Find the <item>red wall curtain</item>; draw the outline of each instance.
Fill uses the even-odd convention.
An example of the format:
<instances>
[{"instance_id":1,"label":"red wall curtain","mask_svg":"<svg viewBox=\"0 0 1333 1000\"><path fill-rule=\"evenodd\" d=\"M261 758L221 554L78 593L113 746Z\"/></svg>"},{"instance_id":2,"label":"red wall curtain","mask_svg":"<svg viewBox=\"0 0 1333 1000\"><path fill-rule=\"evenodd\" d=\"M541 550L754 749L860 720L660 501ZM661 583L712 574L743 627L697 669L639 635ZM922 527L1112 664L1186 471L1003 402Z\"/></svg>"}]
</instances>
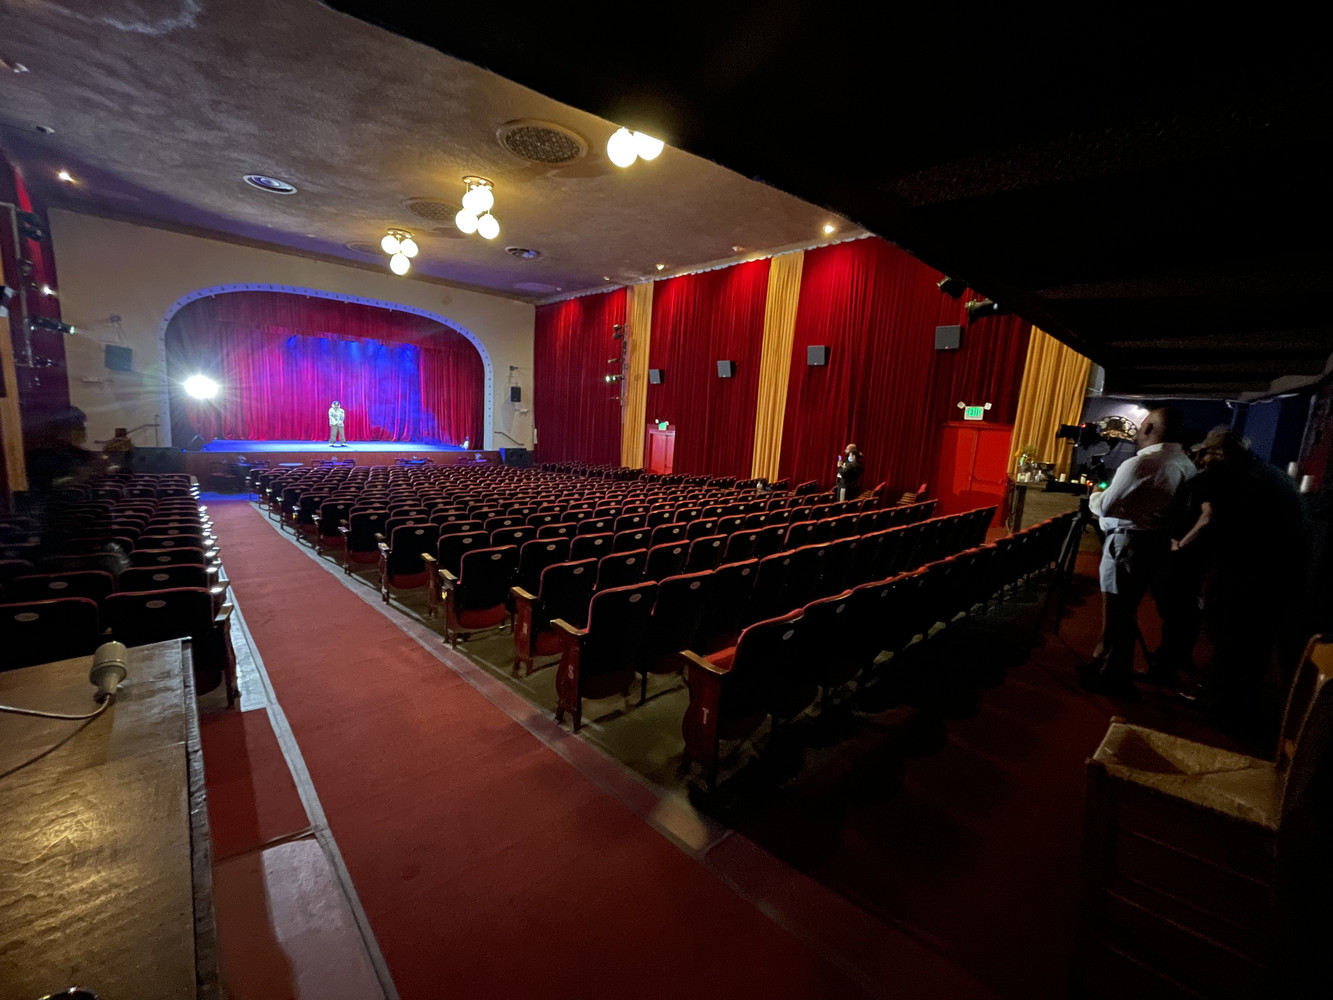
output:
<instances>
[{"instance_id":1,"label":"red wall curtain","mask_svg":"<svg viewBox=\"0 0 1333 1000\"><path fill-rule=\"evenodd\" d=\"M677 427L673 465L677 473L748 477L751 466L755 410L757 399L769 263L767 259L657 282L654 288L649 367L664 369L663 383L647 386L647 415L650 420L668 420ZM732 360L737 364L733 378L718 378L716 361Z\"/></svg>"},{"instance_id":2,"label":"red wall curtain","mask_svg":"<svg viewBox=\"0 0 1333 1000\"><path fill-rule=\"evenodd\" d=\"M941 314L943 296L935 286L939 274L883 240L870 238L806 252L795 329L781 463L782 474L798 482L814 478L827 488L834 482L835 461L847 442L857 442L865 457L864 487L886 480L895 488L919 483L924 476L938 420L928 412L933 385L934 331ZM826 344L831 350L828 366L807 367L806 347Z\"/></svg>"},{"instance_id":3,"label":"red wall curtain","mask_svg":"<svg viewBox=\"0 0 1333 1000\"><path fill-rule=\"evenodd\" d=\"M956 404L961 401L969 405L993 404L983 420L989 424L1013 424L1016 418L1018 398L1032 325L1015 315L990 316L968 323L964 307L969 298L980 298L978 294L969 292L956 301L946 299L945 316L938 321L940 325L960 324L964 326L960 350L935 352L931 417L937 422L959 421L963 417Z\"/></svg>"},{"instance_id":4,"label":"red wall curtain","mask_svg":"<svg viewBox=\"0 0 1333 1000\"><path fill-rule=\"evenodd\" d=\"M198 404L173 397L173 439L184 445L194 434L238 440L308 440L328 437L328 404L337 398L347 412L346 434L350 440L461 444L468 439L475 447L484 433L484 366L476 347L460 333L427 317L366 305L286 293L256 291L227 293L189 303L174 316L166 334L168 370L174 385L193 373L206 374L220 382L223 391L214 403Z\"/></svg>"},{"instance_id":5,"label":"red wall curtain","mask_svg":"<svg viewBox=\"0 0 1333 1000\"><path fill-rule=\"evenodd\" d=\"M613 326L626 320L626 291L622 288L603 294L584 296L536 308L534 335L534 423L537 433L536 454L540 461L573 461L620 465L621 403L612 398L619 395L621 383L606 384L605 375L622 369L607 365L608 358L619 357L622 342L613 338Z\"/></svg>"}]
</instances>

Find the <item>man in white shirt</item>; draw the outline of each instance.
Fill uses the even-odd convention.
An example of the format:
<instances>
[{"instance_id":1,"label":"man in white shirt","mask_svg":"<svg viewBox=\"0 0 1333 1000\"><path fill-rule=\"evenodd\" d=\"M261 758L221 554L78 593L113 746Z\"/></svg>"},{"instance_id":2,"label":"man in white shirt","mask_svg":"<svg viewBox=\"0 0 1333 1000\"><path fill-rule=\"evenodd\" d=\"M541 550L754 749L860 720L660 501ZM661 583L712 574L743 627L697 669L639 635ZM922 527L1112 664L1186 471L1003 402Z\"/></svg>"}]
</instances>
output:
<instances>
[{"instance_id":1,"label":"man in white shirt","mask_svg":"<svg viewBox=\"0 0 1333 1000\"><path fill-rule=\"evenodd\" d=\"M344 428L345 420L345 411L341 406L339 402L334 400L328 412L330 429L329 442L330 447L339 446L334 440L341 439L341 446L346 447L346 440Z\"/></svg>"},{"instance_id":2,"label":"man in white shirt","mask_svg":"<svg viewBox=\"0 0 1333 1000\"><path fill-rule=\"evenodd\" d=\"M1084 688L1132 698L1136 693L1132 676L1134 643L1138 635L1137 610L1142 598L1155 583L1170 549L1170 512L1177 489L1195 473L1195 467L1179 443L1184 418L1178 409L1162 408L1151 411L1142 421L1137 438L1138 453L1120 465L1106 491L1092 493L1088 503L1106 537L1099 572L1103 603L1103 631L1091 664L1080 671L1079 682Z\"/></svg>"}]
</instances>

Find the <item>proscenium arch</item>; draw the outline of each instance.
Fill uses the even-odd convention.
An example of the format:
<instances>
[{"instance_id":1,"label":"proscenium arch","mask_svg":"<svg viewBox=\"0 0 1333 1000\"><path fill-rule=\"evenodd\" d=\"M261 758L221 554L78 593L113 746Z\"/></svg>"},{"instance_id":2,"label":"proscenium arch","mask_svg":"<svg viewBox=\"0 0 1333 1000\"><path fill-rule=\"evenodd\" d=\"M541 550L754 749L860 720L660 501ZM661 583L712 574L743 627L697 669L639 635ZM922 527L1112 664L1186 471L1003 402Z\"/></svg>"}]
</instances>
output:
<instances>
[{"instance_id":1,"label":"proscenium arch","mask_svg":"<svg viewBox=\"0 0 1333 1000\"><path fill-rule=\"evenodd\" d=\"M455 321L432 311L404 304L346 294L293 286L257 283L233 283L202 288L181 297L169 307L159 325L157 335L161 371L167 371L165 334L172 319L185 306L200 299L230 293L250 291L275 292L347 302L417 315L439 323L463 335L477 350L483 363L484 383L483 450L493 450L493 365L488 351L474 333ZM162 414L170 413L170 385L164 380L160 402ZM177 446L171 441L170 420L165 427L168 448Z\"/></svg>"}]
</instances>

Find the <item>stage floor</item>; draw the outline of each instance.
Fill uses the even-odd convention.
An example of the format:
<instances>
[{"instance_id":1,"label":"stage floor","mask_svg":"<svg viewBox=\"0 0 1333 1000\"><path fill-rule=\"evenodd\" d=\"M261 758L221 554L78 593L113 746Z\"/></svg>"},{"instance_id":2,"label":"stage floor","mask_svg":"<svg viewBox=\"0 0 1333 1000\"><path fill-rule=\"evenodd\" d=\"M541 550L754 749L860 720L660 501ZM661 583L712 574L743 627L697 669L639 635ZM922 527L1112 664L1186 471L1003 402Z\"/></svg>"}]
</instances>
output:
<instances>
[{"instance_id":1,"label":"stage floor","mask_svg":"<svg viewBox=\"0 0 1333 1000\"><path fill-rule=\"evenodd\" d=\"M332 447L325 441L251 441L215 439L200 450L205 453L299 453L327 453L331 455L363 453L459 453L465 450L455 446L436 445L407 442L363 442L349 441L346 447ZM473 452L479 452L483 449L468 449Z\"/></svg>"}]
</instances>

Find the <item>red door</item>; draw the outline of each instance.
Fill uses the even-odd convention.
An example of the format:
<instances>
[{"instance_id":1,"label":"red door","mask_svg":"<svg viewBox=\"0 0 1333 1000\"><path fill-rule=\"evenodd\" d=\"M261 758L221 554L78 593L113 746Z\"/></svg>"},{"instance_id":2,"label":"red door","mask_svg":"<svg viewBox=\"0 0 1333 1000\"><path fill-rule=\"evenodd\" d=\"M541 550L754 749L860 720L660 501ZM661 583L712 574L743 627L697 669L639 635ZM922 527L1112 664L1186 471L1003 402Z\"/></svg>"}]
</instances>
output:
<instances>
[{"instance_id":1,"label":"red door","mask_svg":"<svg viewBox=\"0 0 1333 1000\"><path fill-rule=\"evenodd\" d=\"M1002 506L1006 490L1012 426L969 422L949 422L942 425L936 471L929 494L938 498L937 514L950 514L990 505Z\"/></svg>"}]
</instances>

